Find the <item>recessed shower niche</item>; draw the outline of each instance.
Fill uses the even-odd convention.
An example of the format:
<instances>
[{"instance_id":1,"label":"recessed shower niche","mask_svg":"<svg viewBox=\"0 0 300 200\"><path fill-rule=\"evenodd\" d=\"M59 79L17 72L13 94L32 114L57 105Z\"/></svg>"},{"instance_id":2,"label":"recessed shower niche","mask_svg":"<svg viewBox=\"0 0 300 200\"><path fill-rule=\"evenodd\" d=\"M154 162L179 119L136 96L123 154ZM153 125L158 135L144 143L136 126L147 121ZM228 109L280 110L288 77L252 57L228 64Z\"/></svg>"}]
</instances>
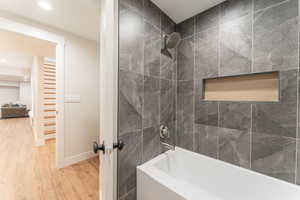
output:
<instances>
[{"instance_id":1,"label":"recessed shower niche","mask_svg":"<svg viewBox=\"0 0 300 200\"><path fill-rule=\"evenodd\" d=\"M245 101L268 102L279 102L279 72L269 72L267 73L262 73L256 74L244 75L225 77L211 78L203 80L203 99L209 101Z\"/></svg>"}]
</instances>

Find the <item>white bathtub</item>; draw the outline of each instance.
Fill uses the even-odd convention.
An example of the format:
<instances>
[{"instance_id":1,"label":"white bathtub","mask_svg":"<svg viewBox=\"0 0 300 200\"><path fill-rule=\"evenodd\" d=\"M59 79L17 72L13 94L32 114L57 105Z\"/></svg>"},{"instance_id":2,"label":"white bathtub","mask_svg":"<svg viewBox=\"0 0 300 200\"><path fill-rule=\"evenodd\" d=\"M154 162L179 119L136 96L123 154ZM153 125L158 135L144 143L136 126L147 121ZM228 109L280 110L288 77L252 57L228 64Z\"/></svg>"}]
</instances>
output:
<instances>
[{"instance_id":1,"label":"white bathtub","mask_svg":"<svg viewBox=\"0 0 300 200\"><path fill-rule=\"evenodd\" d=\"M140 200L227 200L300 200L300 187L292 184L245 169L179 148L174 151L169 151L157 157L142 165L137 167L137 199Z\"/></svg>"}]
</instances>

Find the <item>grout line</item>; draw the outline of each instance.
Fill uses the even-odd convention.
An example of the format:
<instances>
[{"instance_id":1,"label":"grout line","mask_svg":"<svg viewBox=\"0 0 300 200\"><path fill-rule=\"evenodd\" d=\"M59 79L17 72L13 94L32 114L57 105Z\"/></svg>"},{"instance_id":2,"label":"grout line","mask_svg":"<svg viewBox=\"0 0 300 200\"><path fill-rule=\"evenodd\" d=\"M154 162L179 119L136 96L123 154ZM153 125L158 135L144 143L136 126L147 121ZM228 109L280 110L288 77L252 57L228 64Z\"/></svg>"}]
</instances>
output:
<instances>
[{"instance_id":1,"label":"grout line","mask_svg":"<svg viewBox=\"0 0 300 200\"><path fill-rule=\"evenodd\" d=\"M252 132L253 126L252 128L253 116L252 118L253 114L253 104L251 104L251 108L250 115L251 119L250 117L250 158L249 162L250 166L250 170L252 167L252 148L253 134L253 130Z\"/></svg>"},{"instance_id":2,"label":"grout line","mask_svg":"<svg viewBox=\"0 0 300 200\"><path fill-rule=\"evenodd\" d=\"M251 15L251 37L252 41L251 52L251 73L253 73L254 69L254 0L252 0ZM250 151L249 166L251 170L252 168L252 154L253 136L253 104L251 103L250 120Z\"/></svg>"},{"instance_id":3,"label":"grout line","mask_svg":"<svg viewBox=\"0 0 300 200\"><path fill-rule=\"evenodd\" d=\"M221 23L220 16L221 8L219 5L218 10L219 8L218 15L218 54L217 52L218 60L218 76L220 76L221 72ZM218 133L217 142L217 159L220 160L220 136ZM220 127L220 102L217 103L218 109L218 120L217 124L219 130Z\"/></svg>"},{"instance_id":4,"label":"grout line","mask_svg":"<svg viewBox=\"0 0 300 200\"><path fill-rule=\"evenodd\" d=\"M299 71L300 59L299 54L300 52L299 47L300 49L299 36L300 36L299 29L299 20L298 22L298 40L298 54L297 52L298 58L298 62L297 79L297 93L296 91L297 97L297 115L296 120L297 118L296 125L296 146L295 169L295 180L294 178L295 184L297 184L298 176L299 176L298 171L298 157L299 151L298 153L299 137ZM298 12L298 16L299 18L299 14ZM299 8L299 5L298 6Z\"/></svg>"},{"instance_id":5,"label":"grout line","mask_svg":"<svg viewBox=\"0 0 300 200\"><path fill-rule=\"evenodd\" d=\"M251 73L253 73L254 69L254 0L252 0L252 3L251 14L252 12L251 16L252 14L251 19L252 20L251 23L252 29L251 32L252 30L251 36L252 42L251 46L252 44L251 51Z\"/></svg>"},{"instance_id":6,"label":"grout line","mask_svg":"<svg viewBox=\"0 0 300 200\"><path fill-rule=\"evenodd\" d=\"M270 6L260 9L255 11L253 8L253 11L254 13L261 12L269 9L280 5L288 2L292 0L286 0L284 1L283 1L279 3L274 4Z\"/></svg>"}]
</instances>

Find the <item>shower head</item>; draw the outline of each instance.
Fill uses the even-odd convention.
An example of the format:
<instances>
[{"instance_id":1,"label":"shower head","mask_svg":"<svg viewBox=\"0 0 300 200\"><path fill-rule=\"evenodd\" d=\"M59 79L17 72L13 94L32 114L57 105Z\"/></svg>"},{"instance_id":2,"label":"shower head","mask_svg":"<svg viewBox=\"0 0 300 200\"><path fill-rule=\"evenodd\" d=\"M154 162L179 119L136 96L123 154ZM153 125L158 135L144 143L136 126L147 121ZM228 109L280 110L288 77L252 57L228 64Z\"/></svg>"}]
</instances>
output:
<instances>
[{"instance_id":1,"label":"shower head","mask_svg":"<svg viewBox=\"0 0 300 200\"><path fill-rule=\"evenodd\" d=\"M167 38L166 45L168 49L172 49L176 47L179 43L181 39L181 37L180 33L176 32L173 32L173 33L167 36Z\"/></svg>"},{"instance_id":2,"label":"shower head","mask_svg":"<svg viewBox=\"0 0 300 200\"><path fill-rule=\"evenodd\" d=\"M163 40L164 38L163 43L164 41L163 46L162 50L161 48L161 53L171 58L172 58L172 56L168 49L172 49L176 48L179 43L181 39L181 37L180 33L176 32L171 33L173 34L167 35L163 35Z\"/></svg>"}]
</instances>

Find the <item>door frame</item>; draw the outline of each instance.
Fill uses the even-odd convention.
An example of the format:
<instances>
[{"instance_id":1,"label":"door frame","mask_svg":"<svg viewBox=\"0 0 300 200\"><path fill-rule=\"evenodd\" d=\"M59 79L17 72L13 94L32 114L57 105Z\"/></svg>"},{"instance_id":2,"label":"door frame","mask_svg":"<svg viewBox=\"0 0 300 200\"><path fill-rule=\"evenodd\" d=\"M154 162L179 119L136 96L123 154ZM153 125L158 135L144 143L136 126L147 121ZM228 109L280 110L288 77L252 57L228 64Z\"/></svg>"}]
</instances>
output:
<instances>
[{"instance_id":1,"label":"door frame","mask_svg":"<svg viewBox=\"0 0 300 200\"><path fill-rule=\"evenodd\" d=\"M57 107L56 132L56 168L63 168L65 164L64 163L64 141L65 137L64 124L64 115L65 110L64 105L65 87L64 83L65 77L64 72L65 74L65 42L64 37L55 34L35 27L30 25L20 23L4 18L0 18L0 29L18 33L21 34L39 39L48 41L56 44L56 63L57 69L56 73L57 77L56 76L57 82L57 90L56 99ZM38 146L42 145L46 142L44 138L45 137L39 137L42 138L35 144ZM37 133L41 135L41 133Z\"/></svg>"},{"instance_id":2,"label":"door frame","mask_svg":"<svg viewBox=\"0 0 300 200\"><path fill-rule=\"evenodd\" d=\"M99 186L100 194L99 196L100 200L117 200L117 158L118 150L113 148L113 143L118 141L118 102L119 98L118 96L119 56L119 0L101 0L100 35L100 134L99 132L100 139L100 143L104 142L106 151L104 155L101 151L99 154L101 164L100 169L99 178L100 182Z\"/></svg>"}]
</instances>

